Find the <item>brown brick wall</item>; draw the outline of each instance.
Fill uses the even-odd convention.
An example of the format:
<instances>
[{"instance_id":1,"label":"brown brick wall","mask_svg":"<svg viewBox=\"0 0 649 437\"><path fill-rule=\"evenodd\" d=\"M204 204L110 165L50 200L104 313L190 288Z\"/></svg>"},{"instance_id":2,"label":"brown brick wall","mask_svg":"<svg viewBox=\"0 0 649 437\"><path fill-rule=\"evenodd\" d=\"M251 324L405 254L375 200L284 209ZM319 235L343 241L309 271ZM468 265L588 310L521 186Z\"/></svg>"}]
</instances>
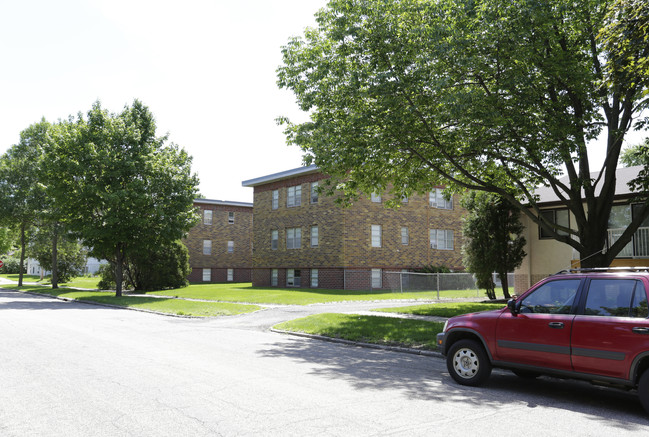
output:
<instances>
[{"instance_id":1,"label":"brown brick wall","mask_svg":"<svg viewBox=\"0 0 649 437\"><path fill-rule=\"evenodd\" d=\"M453 210L431 208L428 203L428 195L413 196L398 209L385 208L385 197L382 203L376 203L367 198L358 199L351 208L343 208L334 202L334 198L320 194L317 204L310 203L310 183L324 179L323 175L316 173L254 187L253 275L253 285L270 285L270 269L275 268L279 269L278 285L285 284L285 268L302 269L302 287L310 286L307 269L318 268L320 288L351 288L366 289L370 288L369 268L379 268L390 271L418 268L428 265L443 265L455 270L463 269L461 257L462 236L461 231L461 217L464 211L459 205L459 197L455 196ZM454 250L431 249L429 239L429 229L453 230L454 234ZM302 236L300 249L286 249L287 232L288 228L300 228ZM287 188L301 184L301 206L287 207ZM371 225L382 225L382 248L371 247ZM355 269L366 270L357 283L345 282L343 269ZM313 225L318 225L319 243L317 247L310 247L310 232ZM278 247L274 251L271 247L271 230L278 230ZM272 210L272 190L279 190L278 210ZM408 227L409 241L406 246L401 243L401 227Z\"/></svg>"},{"instance_id":2,"label":"brown brick wall","mask_svg":"<svg viewBox=\"0 0 649 437\"><path fill-rule=\"evenodd\" d=\"M193 270L189 278L190 282L202 282L202 268L213 268L212 282L221 282L221 274L215 272L231 268L235 269L235 276L242 278L247 277L250 281L252 264L252 248L253 208L249 207L220 205L207 203L202 203L198 201L194 203L200 215L200 222L190 230L187 236L183 241L189 250L190 265ZM203 240L212 240L212 255L203 255ZM212 225L203 224L203 213L205 209L212 210ZM232 253L228 253L228 241L234 241L234 249ZM229 212L234 212L234 224L228 222ZM225 282L225 273L223 273L223 282ZM196 273L197 269L201 272Z\"/></svg>"}]
</instances>

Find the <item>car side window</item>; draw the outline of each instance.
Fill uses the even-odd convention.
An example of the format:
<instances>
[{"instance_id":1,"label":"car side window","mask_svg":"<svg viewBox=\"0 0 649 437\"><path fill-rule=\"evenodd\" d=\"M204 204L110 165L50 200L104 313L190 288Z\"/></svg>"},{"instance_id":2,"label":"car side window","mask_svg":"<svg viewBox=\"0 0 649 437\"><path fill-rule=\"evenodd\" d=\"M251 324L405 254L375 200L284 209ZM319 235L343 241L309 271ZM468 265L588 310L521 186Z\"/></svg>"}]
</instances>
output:
<instances>
[{"instance_id":1,"label":"car side window","mask_svg":"<svg viewBox=\"0 0 649 437\"><path fill-rule=\"evenodd\" d=\"M581 281L578 279L570 279L566 280L558 280L545 283L535 290L521 301L520 312L525 313L558 314L569 314L579 287Z\"/></svg>"},{"instance_id":2,"label":"car side window","mask_svg":"<svg viewBox=\"0 0 649 437\"><path fill-rule=\"evenodd\" d=\"M640 281L629 279L592 279L589 286L584 313L586 315L624 317L647 317L647 301L644 287Z\"/></svg>"}]
</instances>

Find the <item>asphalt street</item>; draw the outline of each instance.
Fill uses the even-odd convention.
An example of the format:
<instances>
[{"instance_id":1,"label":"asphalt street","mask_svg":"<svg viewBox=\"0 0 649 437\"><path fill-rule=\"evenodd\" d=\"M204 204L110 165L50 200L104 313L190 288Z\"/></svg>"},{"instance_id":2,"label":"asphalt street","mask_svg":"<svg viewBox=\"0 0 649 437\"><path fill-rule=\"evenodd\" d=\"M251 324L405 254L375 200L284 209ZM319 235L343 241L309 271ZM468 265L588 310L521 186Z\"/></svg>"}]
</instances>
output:
<instances>
[{"instance_id":1,"label":"asphalt street","mask_svg":"<svg viewBox=\"0 0 649 437\"><path fill-rule=\"evenodd\" d=\"M310 313L333 310L346 312L367 309L369 304L339 304L302 307L274 307L253 314L207 319L185 319L59 300L0 290L0 436L313 436L458 435L610 436L649 434L649 416L644 413L634 394L596 387L586 383L545 378L527 382L506 371L496 371L486 386L478 388L461 387L450 380L443 359L339 344L274 333L268 329L272 324Z\"/></svg>"}]
</instances>

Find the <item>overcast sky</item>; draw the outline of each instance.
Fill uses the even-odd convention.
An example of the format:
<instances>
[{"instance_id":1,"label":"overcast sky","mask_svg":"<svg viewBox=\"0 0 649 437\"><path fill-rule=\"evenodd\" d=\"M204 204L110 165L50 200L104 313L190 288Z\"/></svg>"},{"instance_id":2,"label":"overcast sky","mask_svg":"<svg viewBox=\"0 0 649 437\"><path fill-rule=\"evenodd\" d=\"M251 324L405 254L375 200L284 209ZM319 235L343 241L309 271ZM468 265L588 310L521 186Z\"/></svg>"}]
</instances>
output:
<instances>
[{"instance_id":1,"label":"overcast sky","mask_svg":"<svg viewBox=\"0 0 649 437\"><path fill-rule=\"evenodd\" d=\"M193 168L201 180L200 192L205 198L252 202L252 189L241 187L241 181L301 166L301 151L296 147L287 147L281 127L274 120L281 115L304 120L291 92L277 89L275 70L281 62L281 48L291 36L303 34L305 27L315 25L314 13L326 4L326 0L26 0L15 1L2 0L0 4L0 154L18 141L20 131L43 118L52 122L80 112L86 113L97 99L111 112L118 112L137 98L149 107L156 117L159 134L170 133L170 140L186 149L193 158Z\"/></svg>"},{"instance_id":2,"label":"overcast sky","mask_svg":"<svg viewBox=\"0 0 649 437\"><path fill-rule=\"evenodd\" d=\"M286 145L282 129L274 120L284 114L295 120L305 120L291 92L277 89L275 70L281 62L281 48L291 36L302 35L305 27L315 25L314 13L326 4L325 0L0 0L0 154L18 141L20 131L43 118L53 122L79 112L86 113L97 99L111 112L117 112L137 98L150 107L157 120L159 134L169 133L172 141L185 148L193 158L193 168L201 180L200 193L210 199L252 202L252 189L240 186L242 181L298 167L301 163L301 151L296 147ZM634 132L629 142L633 145L645 136ZM600 144L595 155L603 157L604 145Z\"/></svg>"}]
</instances>

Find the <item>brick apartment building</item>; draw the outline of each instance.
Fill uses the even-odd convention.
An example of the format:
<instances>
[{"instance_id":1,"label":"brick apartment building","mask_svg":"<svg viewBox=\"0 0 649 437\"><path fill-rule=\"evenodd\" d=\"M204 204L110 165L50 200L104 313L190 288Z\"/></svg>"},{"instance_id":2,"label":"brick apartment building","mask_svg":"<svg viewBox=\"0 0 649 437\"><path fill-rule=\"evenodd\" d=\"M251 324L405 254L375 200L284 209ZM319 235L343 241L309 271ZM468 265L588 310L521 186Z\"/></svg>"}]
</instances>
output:
<instances>
[{"instance_id":1,"label":"brick apartment building","mask_svg":"<svg viewBox=\"0 0 649 437\"><path fill-rule=\"evenodd\" d=\"M386 273L424 267L428 265L443 265L453 269L462 269L461 210L457 197L446 201L441 194L441 188L434 188L426 195L418 195L402 201L401 209L386 208L380 195L360 199L347 209L335 203L333 197L318 194L316 189L327 176L322 174L316 166L308 166L245 181L242 186L254 188L254 209L252 272L252 283L256 286L350 289L387 288Z\"/></svg>"},{"instance_id":2,"label":"brick apartment building","mask_svg":"<svg viewBox=\"0 0 649 437\"><path fill-rule=\"evenodd\" d=\"M252 251L253 205L249 203L224 201L204 199L196 199L193 204L199 211L201 219L199 223L190 230L187 237L183 242L188 247L190 264L192 271L188 279L192 282L251 282Z\"/></svg>"}]
</instances>

